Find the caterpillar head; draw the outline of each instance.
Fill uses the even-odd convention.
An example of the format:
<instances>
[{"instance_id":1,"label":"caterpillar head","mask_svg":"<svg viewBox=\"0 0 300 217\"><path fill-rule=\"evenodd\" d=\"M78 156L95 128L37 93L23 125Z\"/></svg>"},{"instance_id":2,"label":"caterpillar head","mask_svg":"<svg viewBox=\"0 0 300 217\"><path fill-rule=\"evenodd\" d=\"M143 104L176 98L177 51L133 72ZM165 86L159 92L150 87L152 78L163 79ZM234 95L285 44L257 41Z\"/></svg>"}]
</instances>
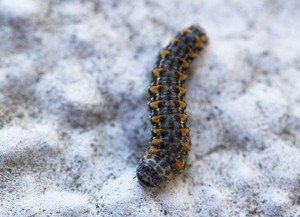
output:
<instances>
[{"instance_id":1,"label":"caterpillar head","mask_svg":"<svg viewBox=\"0 0 300 217\"><path fill-rule=\"evenodd\" d=\"M139 183L143 186L148 187L157 187L162 181L162 179L158 173L150 166L145 162L142 162L138 167L136 172Z\"/></svg>"}]
</instances>

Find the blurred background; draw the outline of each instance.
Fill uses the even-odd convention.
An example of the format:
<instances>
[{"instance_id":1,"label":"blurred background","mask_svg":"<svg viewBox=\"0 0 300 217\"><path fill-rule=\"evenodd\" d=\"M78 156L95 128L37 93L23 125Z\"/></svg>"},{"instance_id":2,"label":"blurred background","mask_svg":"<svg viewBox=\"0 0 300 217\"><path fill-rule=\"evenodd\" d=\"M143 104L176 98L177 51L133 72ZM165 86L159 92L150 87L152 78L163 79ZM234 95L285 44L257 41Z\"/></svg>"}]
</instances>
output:
<instances>
[{"instance_id":1,"label":"blurred background","mask_svg":"<svg viewBox=\"0 0 300 217\"><path fill-rule=\"evenodd\" d=\"M300 216L300 136L300 76L300 39L300 2L296 0L259 0L249 2L238 0L135 1L67 0L0 0L0 212L0 216ZM192 144L187 169L172 182L157 189L144 189L133 179L139 159L144 153L151 135L146 93L151 81L151 70L159 52L179 30L193 24L200 24L205 30L209 38L209 45L193 63L187 84L187 100Z\"/></svg>"}]
</instances>

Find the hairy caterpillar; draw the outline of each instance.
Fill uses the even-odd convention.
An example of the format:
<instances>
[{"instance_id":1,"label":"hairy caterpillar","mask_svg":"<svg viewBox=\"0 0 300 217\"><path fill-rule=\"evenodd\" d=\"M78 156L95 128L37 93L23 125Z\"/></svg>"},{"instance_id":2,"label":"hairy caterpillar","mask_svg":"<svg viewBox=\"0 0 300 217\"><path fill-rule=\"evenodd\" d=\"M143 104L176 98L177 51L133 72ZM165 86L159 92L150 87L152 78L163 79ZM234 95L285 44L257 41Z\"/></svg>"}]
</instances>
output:
<instances>
[{"instance_id":1,"label":"hairy caterpillar","mask_svg":"<svg viewBox=\"0 0 300 217\"><path fill-rule=\"evenodd\" d=\"M203 29L196 24L188 28L182 29L160 53L152 72L153 78L149 91L151 97L148 104L151 111L151 115L150 119L153 126L152 133L152 137L147 153L142 158L136 172L139 183L144 186L151 187L156 187L163 181L169 181L173 179L174 174L178 173L184 169L191 144L189 137L189 129L187 125L187 115L185 112L186 104L183 98L185 94L185 89L183 85L186 78L186 74L191 62L199 51L202 50L207 41L207 37Z\"/></svg>"}]
</instances>

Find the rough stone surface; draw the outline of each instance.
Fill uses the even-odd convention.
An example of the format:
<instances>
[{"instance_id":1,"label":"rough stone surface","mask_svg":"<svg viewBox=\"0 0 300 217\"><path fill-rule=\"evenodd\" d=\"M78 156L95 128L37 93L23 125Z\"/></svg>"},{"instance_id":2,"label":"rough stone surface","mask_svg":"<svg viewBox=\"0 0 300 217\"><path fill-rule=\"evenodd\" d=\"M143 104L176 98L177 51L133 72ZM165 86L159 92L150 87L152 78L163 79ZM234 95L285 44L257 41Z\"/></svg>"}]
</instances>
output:
<instances>
[{"instance_id":1,"label":"rough stone surface","mask_svg":"<svg viewBox=\"0 0 300 217\"><path fill-rule=\"evenodd\" d=\"M267 0L245 1L240 0L184 1L112 1L0 0L0 216L300 216L300 39L300 4L298 0ZM209 36L210 44L193 65L187 87L188 112L190 116L192 147L187 168L183 174L174 181L157 189L143 189L134 178L138 160L144 152L150 134L149 113L145 108L147 100L144 96L150 82L150 72L159 51L180 28L186 27L194 23L202 25Z\"/></svg>"}]
</instances>

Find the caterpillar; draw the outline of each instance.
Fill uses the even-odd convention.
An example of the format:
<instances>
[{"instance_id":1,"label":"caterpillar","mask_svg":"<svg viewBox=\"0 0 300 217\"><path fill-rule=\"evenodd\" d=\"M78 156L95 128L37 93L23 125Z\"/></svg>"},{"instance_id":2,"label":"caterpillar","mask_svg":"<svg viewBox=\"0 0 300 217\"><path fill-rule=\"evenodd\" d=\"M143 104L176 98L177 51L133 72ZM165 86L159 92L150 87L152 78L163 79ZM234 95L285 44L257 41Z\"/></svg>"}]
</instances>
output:
<instances>
[{"instance_id":1,"label":"caterpillar","mask_svg":"<svg viewBox=\"0 0 300 217\"><path fill-rule=\"evenodd\" d=\"M174 175L182 172L185 167L188 154L191 144L189 134L190 130L187 124L188 115L185 113L186 103L183 99L185 95L184 81L186 80L187 72L191 62L195 58L197 53L202 50L205 45L208 41L207 37L203 29L197 25L193 25L188 28L182 29L171 41L165 48L160 51L158 58L152 71L152 75L153 79L149 88L150 100L148 104L151 112L150 120L153 126L152 131L152 135L147 152L141 159L136 171L136 175L140 184L147 187L155 187L164 181L168 182L173 179Z\"/></svg>"}]
</instances>

